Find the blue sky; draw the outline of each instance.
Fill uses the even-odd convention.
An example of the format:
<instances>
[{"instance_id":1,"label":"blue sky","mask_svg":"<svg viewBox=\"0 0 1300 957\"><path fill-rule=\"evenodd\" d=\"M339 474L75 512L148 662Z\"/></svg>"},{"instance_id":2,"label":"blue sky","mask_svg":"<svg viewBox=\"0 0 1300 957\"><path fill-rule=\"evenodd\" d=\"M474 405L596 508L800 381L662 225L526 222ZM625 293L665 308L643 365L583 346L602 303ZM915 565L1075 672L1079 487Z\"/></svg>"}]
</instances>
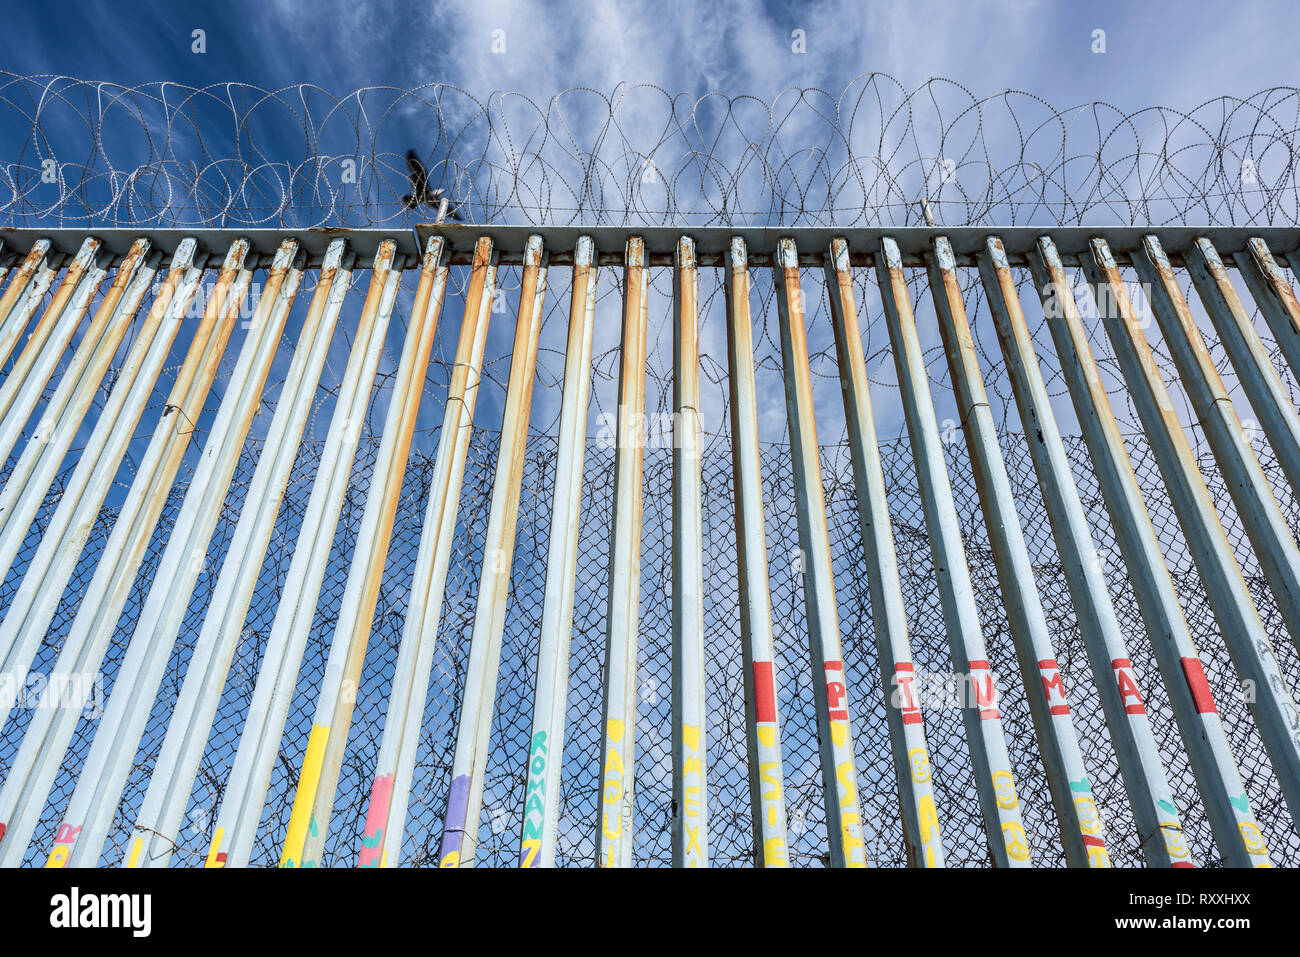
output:
<instances>
[{"instance_id":1,"label":"blue sky","mask_svg":"<svg viewBox=\"0 0 1300 957\"><path fill-rule=\"evenodd\" d=\"M836 92L855 75L872 70L891 73L911 87L931 76L949 77L984 95L1006 87L1029 90L1062 107L1099 98L1127 108L1158 103L1189 107L1219 94L1241 95L1296 81L1293 41L1300 23L1300 6L1289 2L1243 2L1211 7L1178 3L920 2L725 3L546 4L523 1L455 0L430 4L227 0L221 3L79 3L79 15L51 18L41 5L19 5L9 12L4 67L14 72L55 73L127 83L165 79L195 85L236 79L271 87L310 82L339 93L370 84L456 83L479 95L501 88L549 94L578 84L607 90L620 82L653 82L675 91L771 94L789 85L820 86ZM207 30L207 54L191 53L191 30ZM797 28L806 31L806 54L792 54L789 35ZM1093 29L1106 30L1106 54L1091 53ZM506 30L506 55L491 50L493 29Z\"/></svg>"}]
</instances>

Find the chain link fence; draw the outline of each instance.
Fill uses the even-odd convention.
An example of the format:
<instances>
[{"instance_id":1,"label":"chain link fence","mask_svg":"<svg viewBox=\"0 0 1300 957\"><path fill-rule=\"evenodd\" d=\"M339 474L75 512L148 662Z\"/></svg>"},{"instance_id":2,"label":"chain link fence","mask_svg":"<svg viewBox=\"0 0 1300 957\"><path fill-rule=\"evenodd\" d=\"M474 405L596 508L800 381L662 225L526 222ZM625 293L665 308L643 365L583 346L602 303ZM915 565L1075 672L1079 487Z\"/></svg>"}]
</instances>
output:
<instances>
[{"instance_id":1,"label":"chain link fence","mask_svg":"<svg viewBox=\"0 0 1300 957\"><path fill-rule=\"evenodd\" d=\"M709 845L713 864L747 866L752 861L721 270L701 269L702 403ZM569 297L568 267L551 268L487 770L477 864L513 867L517 860L557 447L560 387ZM823 867L829 859L772 281L755 267L753 291L768 545L792 864ZM436 864L500 434L519 267L501 267L400 864ZM557 863L592 867L596 849L599 741L614 451L606 439L615 402L621 271L602 267L580 530ZM848 447L824 295L815 269L804 277L825 491L868 858L874 865L901 866L905 861ZM469 271L455 266L404 481L323 861L334 867L354 864L383 726L433 469L447 378ZM967 277L967 303L993 404L999 405L1003 452L1115 865L1141 866L1141 849L1022 431L977 283ZM178 867L201 864L242 728L325 438L335 390L348 349L348 317L357 315L369 274L357 272L298 454L172 860ZM645 457L634 858L640 866L670 863L671 769L671 434L652 430ZM1136 428L1120 383L1111 390L1130 455L1273 861L1300 865L1300 845L1147 443ZM408 273L379 370L251 862L270 867L278 860L382 430L414 275ZM894 535L917 670L940 684L951 671L932 559L874 280L866 269L855 275ZM945 452L1035 865L1064 866L1045 779L960 426L944 420ZM1081 495L1180 809L1189 845L1200 863L1217 863L1217 852L1085 448L1077 437L1066 438ZM120 863L223 561L244 559L227 553L277 393L275 372L244 450L144 735L102 863ZM939 819L950 865L985 866L990 862L955 690L950 703L933 693L924 709ZM1293 693L1300 691L1300 664L1211 456L1189 428L1205 476ZM68 586L33 670L51 670L133 475L138 441L124 464ZM172 489L101 671L105 696L128 643L188 484L188 468ZM650 314L647 411L671 413L671 271L655 269ZM39 864L57 826L96 728L95 715L84 718L66 756L26 859ZM940 419L952 399L924 276L913 269L913 294ZM74 448L0 591L0 610L7 609L78 454ZM1300 532L1300 506L1262 437L1257 451L1294 533ZM1040 327L1034 339L1066 433L1076 432L1048 340ZM29 722L18 709L0 735L0 768L8 767ZM157 419L175 366L160 381L139 430L145 438ZM305 281L281 346L286 362L313 282ZM1148 330L1170 386L1178 396L1175 374L1154 328ZM236 353L233 341L205 416L211 416ZM1115 365L1097 326L1092 345L1104 370ZM202 445L207 418L198 420L189 466ZM1206 337L1224 373L1230 372L1216 341Z\"/></svg>"}]
</instances>

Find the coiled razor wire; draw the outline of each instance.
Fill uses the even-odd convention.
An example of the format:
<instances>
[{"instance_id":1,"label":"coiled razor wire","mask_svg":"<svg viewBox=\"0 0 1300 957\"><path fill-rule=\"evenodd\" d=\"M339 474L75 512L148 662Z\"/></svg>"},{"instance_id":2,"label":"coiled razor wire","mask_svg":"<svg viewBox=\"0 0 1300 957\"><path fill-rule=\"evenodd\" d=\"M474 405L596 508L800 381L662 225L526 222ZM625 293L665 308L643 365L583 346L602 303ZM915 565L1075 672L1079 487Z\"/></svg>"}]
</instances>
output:
<instances>
[{"instance_id":1,"label":"coiled razor wire","mask_svg":"<svg viewBox=\"0 0 1300 957\"><path fill-rule=\"evenodd\" d=\"M56 76L0 74L0 125L8 144L0 177L0 223L12 226L394 227L432 219L434 210L402 206L409 189L404 153L414 148L434 188L444 188L465 222L614 225L905 225L922 223L916 203L923 197L943 225L1188 224L1295 225L1298 215L1296 165L1300 89L1280 86L1242 98L1222 96L1189 109L1156 106L1129 112L1102 101L1061 108L1023 90L979 96L952 80L934 78L910 91L889 74L863 73L840 91L789 88L767 101L751 96L675 94L653 85L620 85L609 93L581 87L538 100L521 93L496 92L482 98L453 85L364 88L340 95L308 83L271 90L236 82L194 87L164 81L133 86Z\"/></svg>"}]
</instances>

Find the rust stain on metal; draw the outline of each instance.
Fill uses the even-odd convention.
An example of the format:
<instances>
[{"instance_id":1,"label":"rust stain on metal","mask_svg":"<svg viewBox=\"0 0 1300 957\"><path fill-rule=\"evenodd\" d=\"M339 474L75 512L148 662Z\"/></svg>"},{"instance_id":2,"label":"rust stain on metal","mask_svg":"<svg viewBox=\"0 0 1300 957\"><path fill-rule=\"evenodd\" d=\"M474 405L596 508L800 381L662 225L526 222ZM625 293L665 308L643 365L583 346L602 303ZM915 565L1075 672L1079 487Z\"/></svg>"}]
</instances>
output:
<instances>
[{"instance_id":1,"label":"rust stain on metal","mask_svg":"<svg viewBox=\"0 0 1300 957\"><path fill-rule=\"evenodd\" d=\"M1156 237L1150 235L1143 238L1143 246L1158 276L1161 289L1156 290L1156 294L1166 297L1206 386L1211 394L1211 403L1228 402L1228 393L1175 276L1172 265ZM1093 239L1093 246L1105 249L1111 265L1102 267L1115 294L1123 296L1124 312L1132 322L1136 322L1127 293L1105 240ZM1198 416L1203 418L1210 412L1208 407L1196 409Z\"/></svg>"},{"instance_id":2,"label":"rust stain on metal","mask_svg":"<svg viewBox=\"0 0 1300 957\"><path fill-rule=\"evenodd\" d=\"M85 340L91 342L96 341L111 318L126 289L135 276L136 271L143 260L150 252L152 245L148 239L140 238L135 241L127 255L119 265L110 288L102 300L86 333Z\"/></svg>"},{"instance_id":3,"label":"rust stain on metal","mask_svg":"<svg viewBox=\"0 0 1300 957\"><path fill-rule=\"evenodd\" d=\"M1019 296L1001 240L996 237L989 239L987 246L1000 295L1008 305L1008 313L1012 320L1012 328L1015 333L1011 341L1006 343L1014 350L1021 363L1028 367L1036 367L1037 359L1032 340L1024 323L1023 313L1019 306Z\"/></svg>"},{"instance_id":4,"label":"rust stain on metal","mask_svg":"<svg viewBox=\"0 0 1300 957\"><path fill-rule=\"evenodd\" d=\"M233 242L224 261L211 295L205 304L203 316L164 408L164 417L179 410L184 416L194 381L210 367L215 376L215 361L208 358L208 352L213 351L220 355L233 327L233 317L226 318L224 307L228 292L245 266L245 261L250 250L250 242L241 238ZM213 338L219 334L220 342L213 348Z\"/></svg>"},{"instance_id":5,"label":"rust stain on metal","mask_svg":"<svg viewBox=\"0 0 1300 957\"><path fill-rule=\"evenodd\" d=\"M385 490L378 532L380 537L367 556L366 575L361 597L361 615L358 620L358 634L368 635L372 621L392 529L392 520L400 493L400 479L395 482L390 474L385 477ZM393 269L396 243L386 239L380 246L375 262L364 311L369 317L368 325L373 324L388 275ZM354 681L359 680L366 644L363 639L356 654L349 654L345 674ZM349 709L347 722L341 728L345 734L352 713ZM404 472L405 464L404 459L401 466Z\"/></svg>"},{"instance_id":6,"label":"rust stain on metal","mask_svg":"<svg viewBox=\"0 0 1300 957\"><path fill-rule=\"evenodd\" d=\"M1092 239L1090 243L1091 254L1106 291L1098 303L1103 319L1119 322L1144 380L1149 384L1153 399L1168 427L1176 430L1181 434L1182 425L1140 323L1135 314L1122 277L1105 239ZM1161 250L1157 248L1158 257L1151 262L1159 275L1167 275L1174 283L1171 266Z\"/></svg>"},{"instance_id":7,"label":"rust stain on metal","mask_svg":"<svg viewBox=\"0 0 1300 957\"><path fill-rule=\"evenodd\" d=\"M1048 283L1053 289L1053 300L1062 315L1048 318L1049 322L1058 320L1064 323L1076 357L1073 361L1078 365L1086 382L1091 401L1098 411L1098 418L1106 427L1107 443L1118 443L1117 448L1124 453L1119 457L1131 470L1126 449L1118 432L1106 389L1079 314L1074 297L1064 294L1070 287L1061 259L1054 243L1050 237L1045 236L1038 239L1037 252L1043 264ZM1046 295L1046 290L1040 290L1040 295Z\"/></svg>"},{"instance_id":8,"label":"rust stain on metal","mask_svg":"<svg viewBox=\"0 0 1300 957\"><path fill-rule=\"evenodd\" d=\"M0 319L7 318L20 297L27 291L29 284L38 271L46 262L51 245L49 240L42 239L34 243L19 269L13 276L0 301Z\"/></svg>"},{"instance_id":9,"label":"rust stain on metal","mask_svg":"<svg viewBox=\"0 0 1300 957\"><path fill-rule=\"evenodd\" d=\"M1218 524L1212 500L1196 466L1196 461L1186 441L1181 422L1147 341L1135 316L1121 276L1104 239L1094 239L1090 243L1100 276L1108 288L1108 298L1113 303L1127 335L1131 353L1145 381L1145 387L1158 411L1167 436L1175 451L1178 467L1189 479L1188 483L1202 513L1211 517ZM1177 285L1168 260L1157 243L1154 250L1146 248L1158 275Z\"/></svg>"},{"instance_id":10,"label":"rust stain on metal","mask_svg":"<svg viewBox=\"0 0 1300 957\"><path fill-rule=\"evenodd\" d=\"M1283 307L1296 333L1300 336L1300 304L1290 283L1272 256L1264 240L1259 238L1252 238L1249 242L1249 253Z\"/></svg>"},{"instance_id":11,"label":"rust stain on metal","mask_svg":"<svg viewBox=\"0 0 1300 957\"><path fill-rule=\"evenodd\" d=\"M949 240L945 237L936 237L933 243L935 263L943 299L948 305L948 321L939 323L941 337L953 368L964 370L964 374L953 377L959 400L959 415L964 424L975 408L988 405L985 389L956 271L955 261ZM975 471L977 482L981 476L980 470Z\"/></svg>"},{"instance_id":12,"label":"rust stain on metal","mask_svg":"<svg viewBox=\"0 0 1300 957\"><path fill-rule=\"evenodd\" d=\"M97 239L88 237L66 272L55 295L26 341L23 349L9 375L9 380L21 380L29 373L43 347L52 334L69 302L83 279L96 263L102 243Z\"/></svg>"}]
</instances>

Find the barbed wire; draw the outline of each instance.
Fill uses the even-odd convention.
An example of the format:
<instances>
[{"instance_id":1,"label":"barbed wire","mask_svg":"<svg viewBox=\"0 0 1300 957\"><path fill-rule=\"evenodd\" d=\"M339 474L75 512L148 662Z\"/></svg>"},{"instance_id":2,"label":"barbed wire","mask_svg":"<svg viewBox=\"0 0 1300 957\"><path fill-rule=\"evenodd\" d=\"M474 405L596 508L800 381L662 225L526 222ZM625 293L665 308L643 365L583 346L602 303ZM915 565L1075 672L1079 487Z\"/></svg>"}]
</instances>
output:
<instances>
[{"instance_id":1,"label":"barbed wire","mask_svg":"<svg viewBox=\"0 0 1300 957\"><path fill-rule=\"evenodd\" d=\"M61 76L0 73L0 125L12 147L0 172L0 223L13 227L394 227L433 219L436 210L401 202L409 192L405 152L414 148L433 187L444 188L466 222L613 225L915 225L923 197L943 225L1296 224L1299 211L1296 154L1300 123L1300 88L1276 87L1243 97L1219 96L1187 110L1161 105L1130 111L1099 101L1061 109L1030 92L1009 90L981 97L955 81L935 77L910 90L886 73L863 73L837 94L816 88L790 88L772 97L676 94L652 84L570 89L545 99L500 90L482 98L449 84L365 87L341 95L307 83L270 90L235 81L198 87L163 81L130 86Z\"/></svg>"}]
</instances>

